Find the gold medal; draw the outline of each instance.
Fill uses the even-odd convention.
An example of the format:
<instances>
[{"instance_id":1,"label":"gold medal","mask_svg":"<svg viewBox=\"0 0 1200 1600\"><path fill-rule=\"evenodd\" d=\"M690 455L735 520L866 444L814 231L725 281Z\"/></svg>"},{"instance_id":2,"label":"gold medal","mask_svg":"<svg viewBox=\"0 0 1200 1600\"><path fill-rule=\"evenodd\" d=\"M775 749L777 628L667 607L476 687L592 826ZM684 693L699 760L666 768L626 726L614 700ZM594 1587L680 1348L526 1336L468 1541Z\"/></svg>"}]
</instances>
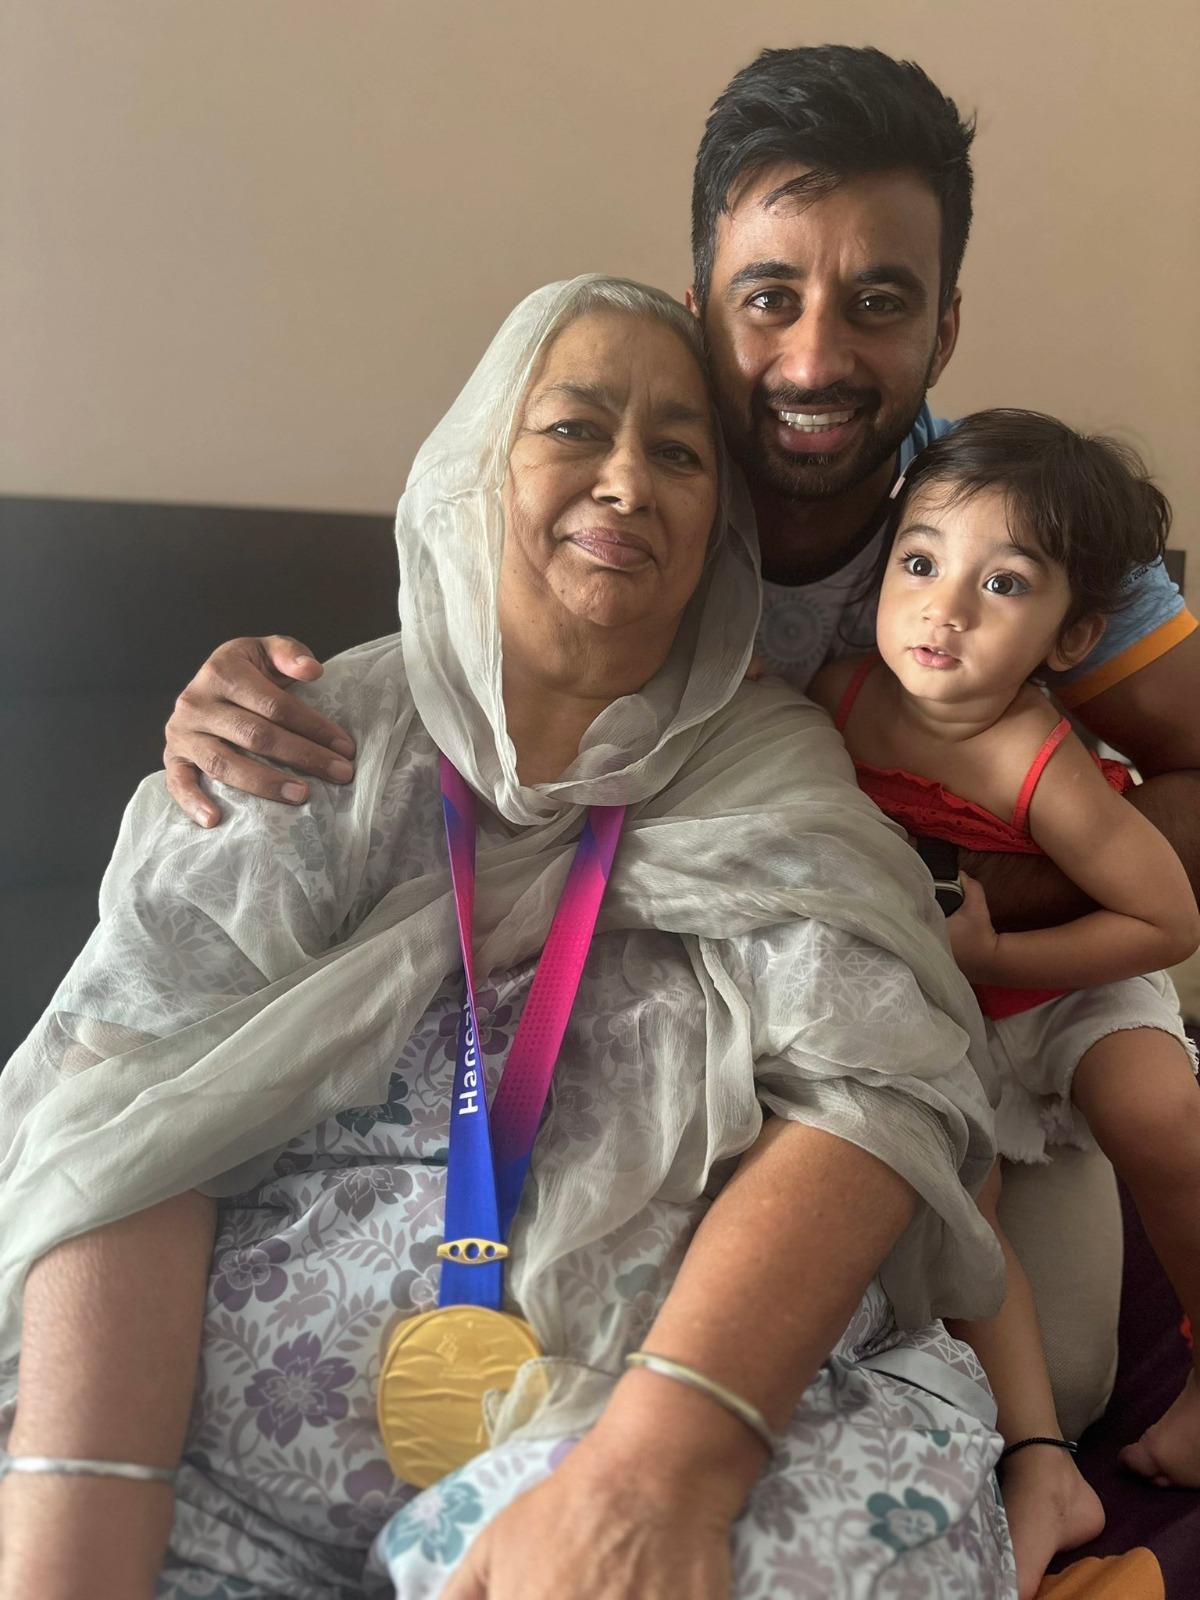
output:
<instances>
[{"instance_id":1,"label":"gold medal","mask_svg":"<svg viewBox=\"0 0 1200 1600\"><path fill-rule=\"evenodd\" d=\"M400 1480L425 1489L487 1447L482 1401L487 1390L509 1390L520 1365L543 1354L531 1327L519 1317L471 1304L440 1307L407 1319L397 1327L384 1354L376 1409L388 1463Z\"/></svg>"}]
</instances>

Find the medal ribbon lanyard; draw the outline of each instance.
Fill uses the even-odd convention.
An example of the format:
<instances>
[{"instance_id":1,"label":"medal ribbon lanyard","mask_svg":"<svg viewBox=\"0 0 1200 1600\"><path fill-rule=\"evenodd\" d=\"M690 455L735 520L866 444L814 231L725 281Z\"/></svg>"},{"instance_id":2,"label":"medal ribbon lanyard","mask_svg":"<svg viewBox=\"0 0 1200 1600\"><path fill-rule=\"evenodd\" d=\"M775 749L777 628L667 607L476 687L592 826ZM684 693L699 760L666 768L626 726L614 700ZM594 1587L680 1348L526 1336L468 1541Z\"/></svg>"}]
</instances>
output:
<instances>
[{"instance_id":1,"label":"medal ribbon lanyard","mask_svg":"<svg viewBox=\"0 0 1200 1600\"><path fill-rule=\"evenodd\" d=\"M475 997L473 950L476 827L474 795L449 759L440 757L440 778L446 833L465 979L451 1107L440 1306L471 1304L501 1309L504 1244L518 1205L554 1070L581 977L625 814L625 807L590 807L489 1115Z\"/></svg>"}]
</instances>

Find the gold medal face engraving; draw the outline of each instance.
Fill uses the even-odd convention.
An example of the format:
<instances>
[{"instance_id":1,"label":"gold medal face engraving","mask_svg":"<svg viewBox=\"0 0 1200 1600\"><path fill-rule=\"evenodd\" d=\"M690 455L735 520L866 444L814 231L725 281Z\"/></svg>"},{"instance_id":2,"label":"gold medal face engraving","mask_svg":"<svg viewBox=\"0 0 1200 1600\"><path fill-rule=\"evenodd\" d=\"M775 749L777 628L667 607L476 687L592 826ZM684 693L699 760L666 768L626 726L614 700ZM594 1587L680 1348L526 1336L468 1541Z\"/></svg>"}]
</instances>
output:
<instances>
[{"instance_id":1,"label":"gold medal face engraving","mask_svg":"<svg viewBox=\"0 0 1200 1600\"><path fill-rule=\"evenodd\" d=\"M520 1365L541 1355L535 1335L523 1319L483 1307L460 1305L435 1309L405 1320L396 1328L383 1358L378 1397L378 1420L387 1457L398 1479L424 1489L467 1462L488 1445L481 1402L488 1389L508 1390Z\"/></svg>"}]
</instances>

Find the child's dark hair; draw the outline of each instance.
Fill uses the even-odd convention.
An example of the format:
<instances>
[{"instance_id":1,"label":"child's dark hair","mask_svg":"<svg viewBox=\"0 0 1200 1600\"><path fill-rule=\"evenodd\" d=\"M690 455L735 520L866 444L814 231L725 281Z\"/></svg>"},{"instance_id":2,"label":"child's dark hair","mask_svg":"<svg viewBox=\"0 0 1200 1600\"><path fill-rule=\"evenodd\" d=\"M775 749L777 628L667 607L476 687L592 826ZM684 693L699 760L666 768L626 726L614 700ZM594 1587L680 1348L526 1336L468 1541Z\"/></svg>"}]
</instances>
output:
<instances>
[{"instance_id":1,"label":"child's dark hair","mask_svg":"<svg viewBox=\"0 0 1200 1600\"><path fill-rule=\"evenodd\" d=\"M984 490L999 489L1006 495L1013 536L1030 540L1065 571L1073 598L1061 632L1086 616L1114 614L1130 601L1129 578L1138 570L1161 559L1171 523L1170 506L1133 448L1106 437L1082 435L1048 415L1019 409L994 409L973 413L923 450L908 467L890 515L883 544L885 560L913 493L935 491L943 504L962 504Z\"/></svg>"}]
</instances>

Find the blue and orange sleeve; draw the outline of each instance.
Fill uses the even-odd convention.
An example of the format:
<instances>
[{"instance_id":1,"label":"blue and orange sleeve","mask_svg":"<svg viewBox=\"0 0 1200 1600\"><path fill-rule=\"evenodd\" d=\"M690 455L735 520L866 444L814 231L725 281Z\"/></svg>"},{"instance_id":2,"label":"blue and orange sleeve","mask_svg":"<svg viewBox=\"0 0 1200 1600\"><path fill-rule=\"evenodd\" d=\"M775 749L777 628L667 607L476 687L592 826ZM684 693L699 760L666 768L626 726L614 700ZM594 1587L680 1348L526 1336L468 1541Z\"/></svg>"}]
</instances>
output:
<instances>
[{"instance_id":1,"label":"blue and orange sleeve","mask_svg":"<svg viewBox=\"0 0 1200 1600\"><path fill-rule=\"evenodd\" d=\"M1187 608L1179 590L1160 561L1142 570L1132 581L1133 595L1126 607L1111 617L1103 636L1086 659L1068 672L1046 674L1046 679L1059 703L1068 710L1078 707L1160 658L1193 633L1199 624Z\"/></svg>"}]
</instances>

